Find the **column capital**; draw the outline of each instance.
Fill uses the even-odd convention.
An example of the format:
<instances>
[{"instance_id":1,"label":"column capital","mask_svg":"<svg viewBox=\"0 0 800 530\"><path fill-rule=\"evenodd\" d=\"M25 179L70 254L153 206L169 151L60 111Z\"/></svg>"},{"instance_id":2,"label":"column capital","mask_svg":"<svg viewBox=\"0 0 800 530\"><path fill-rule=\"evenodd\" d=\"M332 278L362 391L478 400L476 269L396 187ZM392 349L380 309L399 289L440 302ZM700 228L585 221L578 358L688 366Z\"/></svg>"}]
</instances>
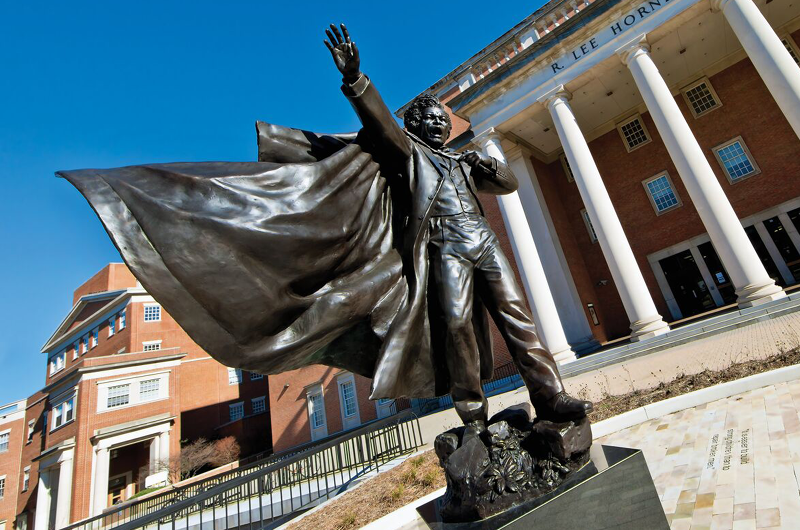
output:
<instances>
[{"instance_id":1,"label":"column capital","mask_svg":"<svg viewBox=\"0 0 800 530\"><path fill-rule=\"evenodd\" d=\"M563 102L567 102L572 98L572 94L568 90L567 91L562 83L547 92L538 98L538 101L544 104L549 109L556 103L561 101Z\"/></svg>"},{"instance_id":2,"label":"column capital","mask_svg":"<svg viewBox=\"0 0 800 530\"><path fill-rule=\"evenodd\" d=\"M505 150L506 160L509 163L523 157L530 156L529 150L525 146L518 144L514 144L513 146Z\"/></svg>"},{"instance_id":3,"label":"column capital","mask_svg":"<svg viewBox=\"0 0 800 530\"><path fill-rule=\"evenodd\" d=\"M502 141L503 137L502 133L493 127L489 127L489 128L475 135L475 137L470 141L481 149L485 149L486 145L490 143L496 143L498 144Z\"/></svg>"},{"instance_id":4,"label":"column capital","mask_svg":"<svg viewBox=\"0 0 800 530\"><path fill-rule=\"evenodd\" d=\"M620 58L624 65L628 65L632 59L642 54L649 55L650 51L650 46L647 40L646 34L642 34L627 42L618 48L615 52Z\"/></svg>"},{"instance_id":5,"label":"column capital","mask_svg":"<svg viewBox=\"0 0 800 530\"><path fill-rule=\"evenodd\" d=\"M711 0L711 7L713 12L722 12L726 6L730 3L730 0Z\"/></svg>"}]
</instances>

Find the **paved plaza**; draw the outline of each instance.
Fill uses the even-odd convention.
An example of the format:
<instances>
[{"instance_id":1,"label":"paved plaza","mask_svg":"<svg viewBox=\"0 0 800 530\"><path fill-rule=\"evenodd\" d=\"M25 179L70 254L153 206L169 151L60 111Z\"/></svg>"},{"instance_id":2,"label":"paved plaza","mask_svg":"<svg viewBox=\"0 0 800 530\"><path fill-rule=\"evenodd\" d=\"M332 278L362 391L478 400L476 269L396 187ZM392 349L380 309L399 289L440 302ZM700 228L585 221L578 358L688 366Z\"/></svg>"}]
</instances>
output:
<instances>
[{"instance_id":1,"label":"paved plaza","mask_svg":"<svg viewBox=\"0 0 800 530\"><path fill-rule=\"evenodd\" d=\"M763 388L668 415L598 439L596 443L636 448L643 450L672 529L762 529L771 528L800 529L800 380Z\"/></svg>"}]
</instances>

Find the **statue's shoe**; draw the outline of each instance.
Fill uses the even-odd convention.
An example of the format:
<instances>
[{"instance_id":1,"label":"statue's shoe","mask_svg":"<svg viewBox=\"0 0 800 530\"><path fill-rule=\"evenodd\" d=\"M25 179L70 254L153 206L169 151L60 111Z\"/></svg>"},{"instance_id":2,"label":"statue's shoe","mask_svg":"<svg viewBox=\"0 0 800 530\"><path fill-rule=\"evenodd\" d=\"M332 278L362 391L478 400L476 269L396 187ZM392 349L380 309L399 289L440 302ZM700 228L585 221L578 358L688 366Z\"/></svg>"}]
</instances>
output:
<instances>
[{"instance_id":1,"label":"statue's shoe","mask_svg":"<svg viewBox=\"0 0 800 530\"><path fill-rule=\"evenodd\" d=\"M536 415L537 419L550 421L556 423L561 423L584 418L587 414L593 410L593 404L589 401L581 400L573 397L562 391L546 401L535 405Z\"/></svg>"}]
</instances>

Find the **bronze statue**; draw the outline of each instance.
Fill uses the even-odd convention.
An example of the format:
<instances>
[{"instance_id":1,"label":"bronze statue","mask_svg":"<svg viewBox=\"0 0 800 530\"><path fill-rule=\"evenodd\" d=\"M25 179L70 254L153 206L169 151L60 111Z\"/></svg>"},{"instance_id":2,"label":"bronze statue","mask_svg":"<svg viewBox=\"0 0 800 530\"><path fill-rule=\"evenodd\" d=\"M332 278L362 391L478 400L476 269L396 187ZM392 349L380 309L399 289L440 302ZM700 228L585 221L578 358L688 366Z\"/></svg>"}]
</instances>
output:
<instances>
[{"instance_id":1,"label":"bronze statue","mask_svg":"<svg viewBox=\"0 0 800 530\"><path fill-rule=\"evenodd\" d=\"M484 305L492 316L528 389L538 417L555 421L565 421L584 417L591 408L591 403L575 399L565 393L555 361L538 340L534 324L513 271L483 213L476 191L503 194L515 192L519 184L507 164L473 150L456 158L444 146L451 129L450 117L434 96L419 96L404 114L405 133L397 124L372 83L360 70L359 52L343 24L340 31L331 24L325 43L343 77L343 90L363 124L362 132L374 145L373 155L382 161L382 168L397 168L393 189L402 187L403 205L395 197L394 206L404 211L403 257L407 261L417 258L428 262L427 266L416 266L416 282L433 290L428 296L438 299L439 327L431 325L431 333L440 335L438 344L443 352L455 409L470 431L483 432L487 418L487 403L481 387L481 366L492 365L491 345L488 339ZM376 388L380 388L382 373L375 374ZM417 245L425 256L413 256Z\"/></svg>"},{"instance_id":2,"label":"bronze statue","mask_svg":"<svg viewBox=\"0 0 800 530\"><path fill-rule=\"evenodd\" d=\"M122 256L144 287L166 308L198 344L225 365L270 374L318 363L337 366L374 379L372 398L431 397L451 392L459 415L475 434L485 430L486 402L479 382L491 376L492 358L486 307L499 327L528 388L538 416L558 422L585 417L592 404L565 395L555 362L538 341L533 323L511 269L483 215L476 192L511 193L518 183L507 165L475 151L456 156L443 147L451 129L448 115L434 97L420 97L405 116L406 132L398 126L369 79L361 73L357 49L344 28L330 27L326 44L344 78L343 90L364 124L358 134L324 135L257 122L260 161L157 164L113 169L58 172L80 190L97 213Z\"/></svg>"},{"instance_id":3,"label":"bronze statue","mask_svg":"<svg viewBox=\"0 0 800 530\"><path fill-rule=\"evenodd\" d=\"M449 481L442 515L452 521L484 518L552 491L585 462L592 437L587 415L593 405L566 394L553 356L542 347L512 269L484 215L476 192L514 193L518 181L506 164L473 150L457 156L445 147L451 128L449 115L434 96L417 97L404 117L406 131L397 124L370 80L361 73L358 50L344 27L330 26L325 43L343 77L343 90L364 126L357 134L324 135L257 122L259 162L172 163L58 172L84 194L135 276L202 348L225 365L267 374L318 364L340 367L373 379L372 398L431 397L449 393L465 426L438 436L435 446ZM496 323L528 389L537 419L532 424L530 410L505 410L487 421L487 402L480 383L492 375L493 362L487 310Z\"/></svg>"}]
</instances>

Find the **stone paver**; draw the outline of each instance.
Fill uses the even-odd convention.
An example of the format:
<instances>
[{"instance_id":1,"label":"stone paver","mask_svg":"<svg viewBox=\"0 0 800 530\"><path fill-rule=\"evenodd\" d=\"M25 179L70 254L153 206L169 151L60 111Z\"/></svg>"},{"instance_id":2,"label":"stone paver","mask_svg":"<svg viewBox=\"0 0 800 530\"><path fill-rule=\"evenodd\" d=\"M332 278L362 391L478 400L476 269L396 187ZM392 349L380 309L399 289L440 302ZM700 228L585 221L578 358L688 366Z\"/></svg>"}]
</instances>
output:
<instances>
[{"instance_id":1,"label":"stone paver","mask_svg":"<svg viewBox=\"0 0 800 530\"><path fill-rule=\"evenodd\" d=\"M769 528L800 529L800 381L793 381L756 390L682 411L635 426L599 439L595 443L643 449L666 515L673 529L765 529Z\"/></svg>"}]
</instances>

